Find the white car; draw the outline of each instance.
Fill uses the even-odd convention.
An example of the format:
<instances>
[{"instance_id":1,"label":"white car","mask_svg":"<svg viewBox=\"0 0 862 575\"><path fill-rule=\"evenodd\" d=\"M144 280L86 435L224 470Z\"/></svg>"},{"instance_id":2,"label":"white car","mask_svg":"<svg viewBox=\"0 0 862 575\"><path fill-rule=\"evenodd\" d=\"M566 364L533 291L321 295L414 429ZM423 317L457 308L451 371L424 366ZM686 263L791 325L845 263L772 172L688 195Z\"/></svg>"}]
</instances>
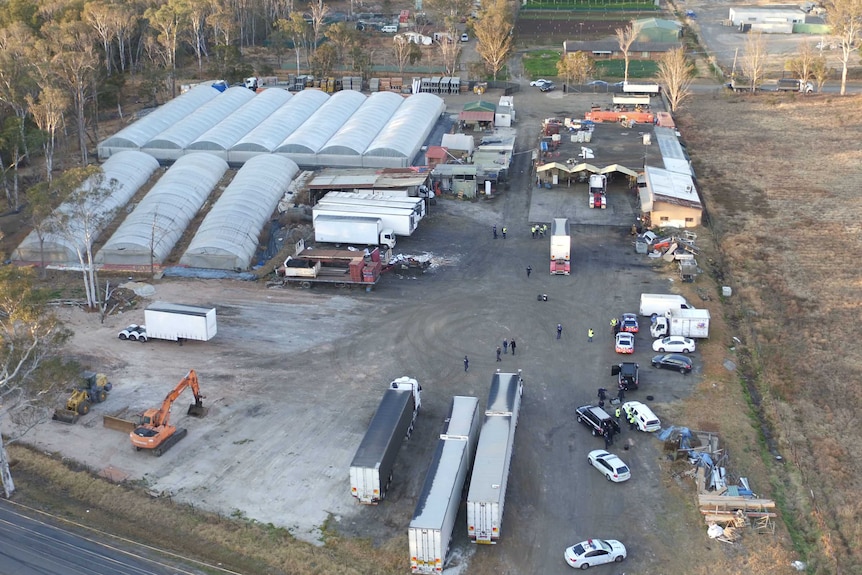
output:
<instances>
[{"instance_id":1,"label":"white car","mask_svg":"<svg viewBox=\"0 0 862 575\"><path fill-rule=\"evenodd\" d=\"M620 542L616 540L590 539L569 547L565 551L565 559L568 565L575 568L586 569L591 566L614 562L620 562L626 558L627 554L625 546Z\"/></svg>"},{"instance_id":2,"label":"white car","mask_svg":"<svg viewBox=\"0 0 862 575\"><path fill-rule=\"evenodd\" d=\"M622 409L626 416L627 422L630 416L634 416L635 426L639 431L648 432L655 432L661 430L661 424L659 418L653 413L649 407L642 403L637 401L623 403Z\"/></svg>"},{"instance_id":3,"label":"white car","mask_svg":"<svg viewBox=\"0 0 862 575\"><path fill-rule=\"evenodd\" d=\"M627 332L620 332L615 337L615 349L616 353L625 354L632 354L634 351L634 335Z\"/></svg>"},{"instance_id":4,"label":"white car","mask_svg":"<svg viewBox=\"0 0 862 575\"><path fill-rule=\"evenodd\" d=\"M668 336L654 341L653 346L653 350L662 353L690 353L695 351L696 345L695 341L692 339L679 336Z\"/></svg>"},{"instance_id":5,"label":"white car","mask_svg":"<svg viewBox=\"0 0 862 575\"><path fill-rule=\"evenodd\" d=\"M536 79L538 80L531 81L530 84L531 87L540 87L546 84L551 83L551 81L546 79Z\"/></svg>"},{"instance_id":6,"label":"white car","mask_svg":"<svg viewBox=\"0 0 862 575\"><path fill-rule=\"evenodd\" d=\"M118 337L121 340L129 340L145 342L147 341L146 326L134 324L131 324L119 332Z\"/></svg>"},{"instance_id":7,"label":"white car","mask_svg":"<svg viewBox=\"0 0 862 575\"><path fill-rule=\"evenodd\" d=\"M589 463L605 476L608 481L617 482L622 482L630 479L631 475L630 470L622 460L617 456L604 450L594 450L588 453L588 459Z\"/></svg>"}]
</instances>

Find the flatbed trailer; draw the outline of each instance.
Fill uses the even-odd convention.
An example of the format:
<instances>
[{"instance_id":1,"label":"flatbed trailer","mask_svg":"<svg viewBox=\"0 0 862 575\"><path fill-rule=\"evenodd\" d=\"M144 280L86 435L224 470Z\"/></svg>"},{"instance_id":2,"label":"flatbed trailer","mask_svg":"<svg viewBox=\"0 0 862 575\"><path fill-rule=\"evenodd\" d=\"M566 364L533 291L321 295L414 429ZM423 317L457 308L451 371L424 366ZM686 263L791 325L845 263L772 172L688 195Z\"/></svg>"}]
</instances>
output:
<instances>
[{"instance_id":1,"label":"flatbed trailer","mask_svg":"<svg viewBox=\"0 0 862 575\"><path fill-rule=\"evenodd\" d=\"M315 284L330 284L340 287L364 286L368 292L379 281L383 268L379 248L363 251L328 249L304 249L304 242L298 242L295 256L289 256L276 273L284 283L298 284L303 288L309 288Z\"/></svg>"}]
</instances>

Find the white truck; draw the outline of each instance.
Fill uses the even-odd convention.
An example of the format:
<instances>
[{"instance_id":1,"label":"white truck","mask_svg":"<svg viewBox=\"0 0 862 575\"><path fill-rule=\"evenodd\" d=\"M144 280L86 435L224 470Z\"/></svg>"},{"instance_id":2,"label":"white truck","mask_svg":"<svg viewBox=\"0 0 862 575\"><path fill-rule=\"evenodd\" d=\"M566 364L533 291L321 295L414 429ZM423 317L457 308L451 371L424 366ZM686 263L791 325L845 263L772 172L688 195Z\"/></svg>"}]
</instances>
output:
<instances>
[{"instance_id":1,"label":"white truck","mask_svg":"<svg viewBox=\"0 0 862 575\"><path fill-rule=\"evenodd\" d=\"M815 88L813 83L809 81L804 81L800 79L786 78L778 79L776 90L779 91L785 91L798 92L808 94L814 93Z\"/></svg>"},{"instance_id":2,"label":"white truck","mask_svg":"<svg viewBox=\"0 0 862 575\"><path fill-rule=\"evenodd\" d=\"M478 399L474 397L454 396L445 429L441 434L423 485L408 531L411 574L442 574L450 544L454 525L460 508L465 480L470 467L479 430Z\"/></svg>"},{"instance_id":3,"label":"white truck","mask_svg":"<svg viewBox=\"0 0 862 575\"><path fill-rule=\"evenodd\" d=\"M640 300L639 315L646 317L657 316L664 316L669 310L688 309L694 309L683 296L672 294L660 294L642 293Z\"/></svg>"},{"instance_id":4,"label":"white truck","mask_svg":"<svg viewBox=\"0 0 862 575\"><path fill-rule=\"evenodd\" d=\"M555 218L552 223L551 229L550 246L550 273L553 275L569 275L571 267L571 239L568 222L567 218Z\"/></svg>"},{"instance_id":5,"label":"white truck","mask_svg":"<svg viewBox=\"0 0 862 575\"><path fill-rule=\"evenodd\" d=\"M421 405L421 387L416 380L408 377L401 377L391 382L384 395L364 437L357 450L349 470L351 489L351 494L362 504L376 504L384 499L391 484L394 462L403 441L411 436L415 420Z\"/></svg>"},{"instance_id":6,"label":"white truck","mask_svg":"<svg viewBox=\"0 0 862 575\"><path fill-rule=\"evenodd\" d=\"M409 207L385 207L327 203L322 201L313 208L312 213L315 220L321 215L333 216L376 217L380 219L384 228L392 230L398 236L410 236L417 228L422 218Z\"/></svg>"},{"instance_id":7,"label":"white truck","mask_svg":"<svg viewBox=\"0 0 862 575\"><path fill-rule=\"evenodd\" d=\"M353 245L384 245L394 249L396 242L396 238L392 229L384 228L381 218L358 216L335 216L321 215L314 219L315 242L320 243L346 244Z\"/></svg>"},{"instance_id":8,"label":"white truck","mask_svg":"<svg viewBox=\"0 0 862 575\"><path fill-rule=\"evenodd\" d=\"M477 448L467 501L467 537L475 543L496 544L500 538L507 484L514 444L514 440L523 390L523 381L520 373L496 373L493 377L483 424Z\"/></svg>"},{"instance_id":9,"label":"white truck","mask_svg":"<svg viewBox=\"0 0 862 575\"><path fill-rule=\"evenodd\" d=\"M427 214L426 201L421 197L409 196L406 190L391 190L387 191L358 191L354 192L336 191L328 192L320 201L328 203L341 203L345 204L388 207L408 207L412 209L423 219Z\"/></svg>"},{"instance_id":10,"label":"white truck","mask_svg":"<svg viewBox=\"0 0 862 575\"><path fill-rule=\"evenodd\" d=\"M605 209L607 204L606 202L607 182L607 175L603 174L591 174L589 178L589 187L588 191L589 195L589 208L596 208Z\"/></svg>"},{"instance_id":11,"label":"white truck","mask_svg":"<svg viewBox=\"0 0 862 575\"><path fill-rule=\"evenodd\" d=\"M691 338L709 338L710 312L705 309L677 309L668 311L664 315L656 317L650 328L651 336L656 339L668 336L681 336Z\"/></svg>"},{"instance_id":12,"label":"white truck","mask_svg":"<svg viewBox=\"0 0 862 575\"><path fill-rule=\"evenodd\" d=\"M208 341L216 335L217 329L216 308L211 308L161 302L154 302L144 310L145 325L132 324L119 332L119 339L145 342L151 339L158 339L182 342L188 340Z\"/></svg>"},{"instance_id":13,"label":"white truck","mask_svg":"<svg viewBox=\"0 0 862 575\"><path fill-rule=\"evenodd\" d=\"M656 83L640 83L624 82L622 88L623 93L627 94L655 96L660 93L660 86Z\"/></svg>"}]
</instances>

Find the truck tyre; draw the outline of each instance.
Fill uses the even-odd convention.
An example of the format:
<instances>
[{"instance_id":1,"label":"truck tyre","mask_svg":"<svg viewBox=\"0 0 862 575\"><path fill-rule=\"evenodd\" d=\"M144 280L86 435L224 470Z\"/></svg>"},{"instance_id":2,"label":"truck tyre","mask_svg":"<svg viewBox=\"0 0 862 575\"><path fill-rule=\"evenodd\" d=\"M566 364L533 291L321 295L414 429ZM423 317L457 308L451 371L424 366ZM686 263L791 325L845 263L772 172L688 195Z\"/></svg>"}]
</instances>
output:
<instances>
[{"instance_id":1,"label":"truck tyre","mask_svg":"<svg viewBox=\"0 0 862 575\"><path fill-rule=\"evenodd\" d=\"M85 401L80 402L78 406L77 411L79 415L85 415L89 413L90 409L90 402L85 400Z\"/></svg>"},{"instance_id":2,"label":"truck tyre","mask_svg":"<svg viewBox=\"0 0 862 575\"><path fill-rule=\"evenodd\" d=\"M300 281L300 287L304 289L309 289L311 286L311 282L306 281L302 281L301 283Z\"/></svg>"}]
</instances>

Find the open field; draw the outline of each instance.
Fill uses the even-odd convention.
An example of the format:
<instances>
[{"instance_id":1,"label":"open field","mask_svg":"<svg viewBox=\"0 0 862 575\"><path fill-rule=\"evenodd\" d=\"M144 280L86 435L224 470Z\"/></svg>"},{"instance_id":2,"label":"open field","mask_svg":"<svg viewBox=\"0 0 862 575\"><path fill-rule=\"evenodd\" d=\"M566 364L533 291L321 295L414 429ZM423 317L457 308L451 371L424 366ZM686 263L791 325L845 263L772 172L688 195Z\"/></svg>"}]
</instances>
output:
<instances>
[{"instance_id":1,"label":"open field","mask_svg":"<svg viewBox=\"0 0 862 575\"><path fill-rule=\"evenodd\" d=\"M862 233L858 215L862 210L862 151L858 142L862 127L858 113L862 97L802 97L763 94L753 98L718 94L689 102L677 122L688 144L721 250L725 284L733 286L736 327L745 337L745 349L755 363L750 375L751 396L758 402L776 442L762 448L777 500L783 501L783 514L798 547L807 551L813 573L855 573L862 569L862 553L857 544L862 538L860 491L862 431L856 423L862 404L858 383L862 372L862 352L856 343L862 335L858 320L862 281L856 262L862 252ZM774 455L781 455L785 463L775 462Z\"/></svg>"}]
</instances>

